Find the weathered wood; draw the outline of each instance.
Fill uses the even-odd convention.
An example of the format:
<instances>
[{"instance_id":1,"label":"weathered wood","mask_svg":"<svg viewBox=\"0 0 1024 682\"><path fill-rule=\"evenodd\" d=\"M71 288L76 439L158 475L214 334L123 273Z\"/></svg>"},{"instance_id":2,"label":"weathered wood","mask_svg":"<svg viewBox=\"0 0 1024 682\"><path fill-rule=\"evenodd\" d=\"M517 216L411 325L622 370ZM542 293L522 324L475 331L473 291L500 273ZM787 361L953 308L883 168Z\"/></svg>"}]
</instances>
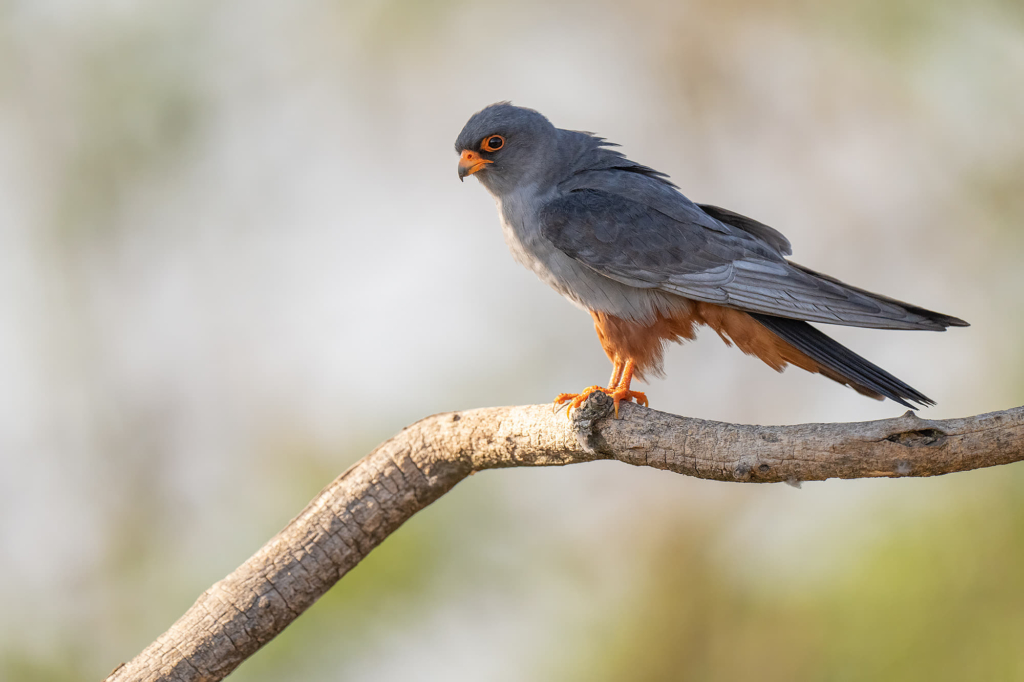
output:
<instances>
[{"instance_id":1,"label":"weathered wood","mask_svg":"<svg viewBox=\"0 0 1024 682\"><path fill-rule=\"evenodd\" d=\"M318 495L294 520L234 572L207 590L181 618L134 659L111 672L108 681L148 680L211 681L220 680L287 626L399 526L473 472L502 467L563 465L605 459L659 468L700 478L744 482L790 482L839 478L932 476L1024 460L1024 407L971 417L938 421L921 420L909 412L900 418L872 422L783 426L734 425L677 416L623 404L618 420L610 418L611 400L597 392L568 420L547 406L490 408L431 416L407 428L348 469Z\"/></svg>"}]
</instances>

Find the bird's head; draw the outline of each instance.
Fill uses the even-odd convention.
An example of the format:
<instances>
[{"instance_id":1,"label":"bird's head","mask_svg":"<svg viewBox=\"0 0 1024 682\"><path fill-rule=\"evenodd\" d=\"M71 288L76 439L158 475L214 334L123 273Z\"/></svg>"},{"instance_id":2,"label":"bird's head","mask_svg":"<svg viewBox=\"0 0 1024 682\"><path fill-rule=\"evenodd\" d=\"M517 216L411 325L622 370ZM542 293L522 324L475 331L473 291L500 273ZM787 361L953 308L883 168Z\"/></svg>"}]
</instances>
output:
<instances>
[{"instance_id":1,"label":"bird's head","mask_svg":"<svg viewBox=\"0 0 1024 682\"><path fill-rule=\"evenodd\" d=\"M493 194L499 197L529 183L544 183L557 167L559 158L558 131L544 116L533 110L515 106L506 102L491 105L472 116L459 134L455 146L456 152L460 154L458 169L460 180L475 174L483 185Z\"/></svg>"}]
</instances>

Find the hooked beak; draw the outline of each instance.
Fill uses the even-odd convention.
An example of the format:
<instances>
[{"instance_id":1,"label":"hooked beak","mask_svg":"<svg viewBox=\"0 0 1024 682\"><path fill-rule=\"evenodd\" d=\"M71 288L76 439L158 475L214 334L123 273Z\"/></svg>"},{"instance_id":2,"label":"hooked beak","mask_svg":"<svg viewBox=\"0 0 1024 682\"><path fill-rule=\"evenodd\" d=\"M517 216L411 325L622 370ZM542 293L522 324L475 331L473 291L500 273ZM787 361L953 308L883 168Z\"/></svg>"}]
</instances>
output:
<instances>
[{"instance_id":1,"label":"hooked beak","mask_svg":"<svg viewBox=\"0 0 1024 682\"><path fill-rule=\"evenodd\" d=\"M459 181L463 181L466 176L474 174L482 169L488 164L494 163L490 160L484 159L476 151L468 150L462 151L458 166Z\"/></svg>"}]
</instances>

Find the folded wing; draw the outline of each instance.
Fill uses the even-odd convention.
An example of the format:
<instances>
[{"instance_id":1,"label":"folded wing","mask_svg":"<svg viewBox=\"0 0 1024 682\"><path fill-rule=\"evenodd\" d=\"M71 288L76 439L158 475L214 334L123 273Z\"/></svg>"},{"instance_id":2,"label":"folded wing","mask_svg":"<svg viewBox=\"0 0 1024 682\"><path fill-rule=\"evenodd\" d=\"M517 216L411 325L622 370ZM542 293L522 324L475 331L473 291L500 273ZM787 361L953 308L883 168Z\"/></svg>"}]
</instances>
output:
<instances>
[{"instance_id":1,"label":"folded wing","mask_svg":"<svg viewBox=\"0 0 1024 682\"><path fill-rule=\"evenodd\" d=\"M716 207L698 207L673 189L657 187L647 194L644 190L650 180L631 173L626 184L633 190L624 195L607 189L616 186L615 178L602 173L602 181L574 189L546 204L539 214L543 235L564 253L606 277L640 288L653 288L694 299L752 312L805 321L884 329L944 330L947 326L965 326L964 321L850 286L785 260L790 245L780 233L758 222Z\"/></svg>"}]
</instances>

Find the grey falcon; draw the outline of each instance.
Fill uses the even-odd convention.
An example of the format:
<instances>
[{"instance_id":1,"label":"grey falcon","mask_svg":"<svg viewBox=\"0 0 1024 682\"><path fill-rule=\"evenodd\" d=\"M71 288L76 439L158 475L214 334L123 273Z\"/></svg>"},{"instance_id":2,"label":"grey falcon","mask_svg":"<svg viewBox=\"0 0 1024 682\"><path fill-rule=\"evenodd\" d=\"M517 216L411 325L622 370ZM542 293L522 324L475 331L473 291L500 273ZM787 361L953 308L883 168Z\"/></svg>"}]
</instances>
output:
<instances>
[{"instance_id":1,"label":"grey falcon","mask_svg":"<svg viewBox=\"0 0 1024 682\"><path fill-rule=\"evenodd\" d=\"M934 405L927 396L825 335L809 322L881 329L942 331L951 326L969 326L965 321L852 286L788 260L792 245L778 230L721 207L691 202L663 173L630 160L610 147L618 146L590 133L555 128L540 112L503 102L484 108L469 119L455 142L460 180L473 174L495 199L505 239L515 259L593 318L598 337L614 368L608 386L592 386L577 394L559 394L555 403L578 407L593 390L612 396L617 414L622 400L648 404L645 394L630 389L632 379L661 373L665 343L695 339L697 326L708 325L724 340L781 372L789 364L827 377L874 399L888 398L907 407Z\"/></svg>"}]
</instances>

